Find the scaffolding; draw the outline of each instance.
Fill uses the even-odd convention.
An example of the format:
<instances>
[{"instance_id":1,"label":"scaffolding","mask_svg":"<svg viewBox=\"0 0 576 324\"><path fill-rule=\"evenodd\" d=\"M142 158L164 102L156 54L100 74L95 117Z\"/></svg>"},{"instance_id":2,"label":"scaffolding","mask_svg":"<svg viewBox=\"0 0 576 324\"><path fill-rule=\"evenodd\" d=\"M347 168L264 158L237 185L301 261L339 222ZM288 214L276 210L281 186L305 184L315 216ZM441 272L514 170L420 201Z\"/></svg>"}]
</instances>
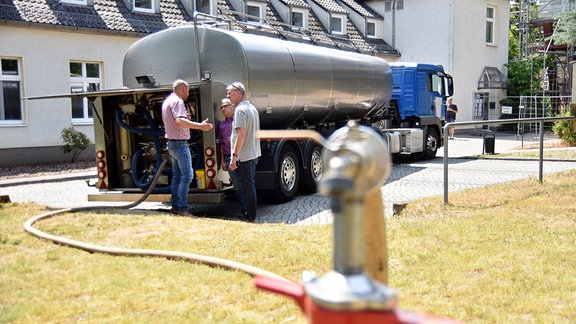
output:
<instances>
[{"instance_id":1,"label":"scaffolding","mask_svg":"<svg viewBox=\"0 0 576 324\"><path fill-rule=\"evenodd\" d=\"M514 0L512 15L516 19L510 22L518 26L519 60L530 60L533 68L533 59L541 56L544 60L544 66L551 66L540 73L539 80L531 80L531 87L537 82L541 85L542 93L532 93L532 95L551 96L565 96L571 94L571 65L568 63L574 59L574 52L573 45L556 45L551 39L560 23L557 18L559 14L570 11L576 7L576 0Z\"/></svg>"},{"instance_id":2,"label":"scaffolding","mask_svg":"<svg viewBox=\"0 0 576 324\"><path fill-rule=\"evenodd\" d=\"M518 41L519 51L518 55L520 60L529 60L532 70L530 84L532 89L538 88L534 85L539 84L542 90L538 91L531 91L531 96L520 96L519 111L519 118L555 117L565 112L571 101L572 67L570 62L574 60L574 44L563 45L554 44L553 38L562 22L557 18L560 14L571 11L576 5L576 0L516 0L511 2L512 6L511 16L516 18L510 22L518 26ZM538 135L552 125L545 125L542 130L539 123L518 123L517 128L517 135L533 132ZM544 68L535 80L534 62L535 58L542 58Z\"/></svg>"},{"instance_id":3,"label":"scaffolding","mask_svg":"<svg viewBox=\"0 0 576 324\"><path fill-rule=\"evenodd\" d=\"M520 119L529 118L533 118L556 117L566 112L570 106L571 96L549 96L521 96L518 117ZM532 123L519 123L517 126L517 136L527 133L534 133L539 134L541 130L539 121ZM544 124L544 131L551 131L551 124Z\"/></svg>"}]
</instances>

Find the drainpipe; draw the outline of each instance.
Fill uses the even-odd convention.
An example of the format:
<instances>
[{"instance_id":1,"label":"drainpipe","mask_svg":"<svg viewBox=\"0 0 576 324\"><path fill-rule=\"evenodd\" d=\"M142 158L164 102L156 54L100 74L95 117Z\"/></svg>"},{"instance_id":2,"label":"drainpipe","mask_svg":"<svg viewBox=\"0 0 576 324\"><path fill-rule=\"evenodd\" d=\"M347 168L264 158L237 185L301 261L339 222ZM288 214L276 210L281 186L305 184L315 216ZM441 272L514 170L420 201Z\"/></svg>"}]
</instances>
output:
<instances>
[{"instance_id":1,"label":"drainpipe","mask_svg":"<svg viewBox=\"0 0 576 324\"><path fill-rule=\"evenodd\" d=\"M449 38L448 43L449 49L449 59L448 57L449 63L448 70L450 74L454 75L455 63L455 48L454 44L455 32L455 18L456 20L455 13L455 0L450 1L449 15L450 19L448 29L449 27Z\"/></svg>"},{"instance_id":2,"label":"drainpipe","mask_svg":"<svg viewBox=\"0 0 576 324\"><path fill-rule=\"evenodd\" d=\"M396 4L396 0L393 0L392 5L392 47L396 48L395 39L396 31L395 20Z\"/></svg>"}]
</instances>

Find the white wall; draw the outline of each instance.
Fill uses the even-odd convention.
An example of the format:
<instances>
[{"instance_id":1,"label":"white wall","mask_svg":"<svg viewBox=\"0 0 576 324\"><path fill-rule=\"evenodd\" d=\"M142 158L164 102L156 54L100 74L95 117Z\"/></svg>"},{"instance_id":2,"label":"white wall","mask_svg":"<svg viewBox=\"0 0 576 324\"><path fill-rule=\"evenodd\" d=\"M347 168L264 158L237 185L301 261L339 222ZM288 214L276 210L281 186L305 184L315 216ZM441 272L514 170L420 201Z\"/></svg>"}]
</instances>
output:
<instances>
[{"instance_id":1,"label":"white wall","mask_svg":"<svg viewBox=\"0 0 576 324\"><path fill-rule=\"evenodd\" d=\"M395 46L402 54L401 61L417 61L436 64L441 64L448 70L450 62L449 58L452 52L452 38L450 37L451 13L450 0L421 1L413 0L404 0L404 10L397 10L395 13L395 28L392 27L393 13L385 13L385 40L392 40L392 33L395 32Z\"/></svg>"},{"instance_id":2,"label":"white wall","mask_svg":"<svg viewBox=\"0 0 576 324\"><path fill-rule=\"evenodd\" d=\"M496 109L489 110L489 119L496 119L500 118L500 109L498 101L505 92L498 90L478 90L478 81L485 66L497 67L502 73L507 74L505 66L508 61L509 35L509 4L507 0L470 0L465 3L461 1L456 1L455 12L456 12L454 30L454 69L452 73L456 84L454 99L459 108L458 121L465 121L474 120L474 92L489 92L491 97L490 101L496 102ZM486 45L485 38L486 5L495 6L497 10L496 23L496 40L495 45Z\"/></svg>"},{"instance_id":3,"label":"white wall","mask_svg":"<svg viewBox=\"0 0 576 324\"><path fill-rule=\"evenodd\" d=\"M473 109L474 93L478 92L477 83L485 66L495 66L505 73L504 67L508 59L509 21L509 0L436 0L432 1L410 0L404 0L404 9L395 11L395 18L392 12L384 12L384 1L368 1L368 5L385 17L384 39L389 43L394 45L402 54L398 61L416 61L426 63L441 64L450 75L454 76L455 88L454 101L459 107L458 121L473 121ZM485 34L486 5L498 6L497 29L497 41L495 46L485 45ZM489 91L502 94L501 91Z\"/></svg>"},{"instance_id":4,"label":"white wall","mask_svg":"<svg viewBox=\"0 0 576 324\"><path fill-rule=\"evenodd\" d=\"M122 88L122 63L125 51L139 38L109 34L88 34L77 31L64 31L51 28L35 28L3 26L0 35L0 55L21 58L21 86L25 97L70 93L69 80L69 60L82 60L103 62L103 88ZM58 146L62 144L60 137L61 130L72 125L70 99L45 99L41 100L23 100L23 124L14 126L0 125L1 148L13 148ZM84 133L94 142L93 124L75 127Z\"/></svg>"}]
</instances>

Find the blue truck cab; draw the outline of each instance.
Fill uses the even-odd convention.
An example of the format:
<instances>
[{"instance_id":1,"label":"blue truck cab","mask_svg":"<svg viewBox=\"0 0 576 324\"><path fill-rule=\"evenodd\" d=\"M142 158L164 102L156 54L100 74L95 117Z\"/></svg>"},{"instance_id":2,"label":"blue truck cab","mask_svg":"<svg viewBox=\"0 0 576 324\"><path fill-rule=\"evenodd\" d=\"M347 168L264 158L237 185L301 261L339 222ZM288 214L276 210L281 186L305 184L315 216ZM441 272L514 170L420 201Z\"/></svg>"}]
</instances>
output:
<instances>
[{"instance_id":1,"label":"blue truck cab","mask_svg":"<svg viewBox=\"0 0 576 324\"><path fill-rule=\"evenodd\" d=\"M392 96L384 117L387 121L386 129L393 133L389 135L392 144L395 138L399 138L398 144L390 147L391 153L408 154L416 154L425 159L433 158L436 154L437 149L442 146L442 127L445 122L444 117L445 113L442 108L445 104L445 99L453 94L453 81L451 76L446 73L441 65L412 62L390 62L393 84Z\"/></svg>"},{"instance_id":2,"label":"blue truck cab","mask_svg":"<svg viewBox=\"0 0 576 324\"><path fill-rule=\"evenodd\" d=\"M427 116L442 116L445 114L436 108L436 102L438 98L444 100L453 94L452 77L444 72L443 66L439 65L421 63L401 62L389 63L392 71L393 79L393 83L392 100L396 100L398 105L400 118L405 120L412 116L426 117Z\"/></svg>"}]
</instances>

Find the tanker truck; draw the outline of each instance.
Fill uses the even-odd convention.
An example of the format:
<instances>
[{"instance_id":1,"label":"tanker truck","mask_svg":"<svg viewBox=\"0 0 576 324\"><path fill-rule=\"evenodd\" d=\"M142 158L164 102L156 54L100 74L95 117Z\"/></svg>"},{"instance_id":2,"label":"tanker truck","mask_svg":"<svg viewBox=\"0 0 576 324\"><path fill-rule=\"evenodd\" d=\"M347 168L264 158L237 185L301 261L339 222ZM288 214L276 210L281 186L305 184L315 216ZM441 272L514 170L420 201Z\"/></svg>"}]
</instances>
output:
<instances>
[{"instance_id":1,"label":"tanker truck","mask_svg":"<svg viewBox=\"0 0 576 324\"><path fill-rule=\"evenodd\" d=\"M227 85L239 81L247 87L247 99L259 110L261 130L311 129L326 137L352 119L372 127L384 137L392 154L409 155L420 158L433 158L441 144L442 119L439 112L444 98L452 94L452 78L445 74L441 66L424 64L400 63L389 64L386 60L374 56L313 45L302 41L272 37L231 30L218 25L191 24L166 30L144 37L132 45L125 55L123 65L123 89L84 93L93 107L98 178L95 185L100 191L87 197L91 201L136 201L148 190L164 158L169 160L161 115L161 105L176 78L186 80L191 87L186 106L194 121L207 119L216 124L224 118L219 108L220 100L225 97ZM290 201L298 192L311 194L322 176L321 146L309 139L284 138L280 140L261 140L262 155L257 166L256 184L258 190L279 202ZM190 146L197 177L189 189L189 202L222 202L231 186L223 181L219 170L220 160L216 128L208 132L192 131ZM170 201L171 166L169 162L158 177L148 201Z\"/></svg>"}]
</instances>

